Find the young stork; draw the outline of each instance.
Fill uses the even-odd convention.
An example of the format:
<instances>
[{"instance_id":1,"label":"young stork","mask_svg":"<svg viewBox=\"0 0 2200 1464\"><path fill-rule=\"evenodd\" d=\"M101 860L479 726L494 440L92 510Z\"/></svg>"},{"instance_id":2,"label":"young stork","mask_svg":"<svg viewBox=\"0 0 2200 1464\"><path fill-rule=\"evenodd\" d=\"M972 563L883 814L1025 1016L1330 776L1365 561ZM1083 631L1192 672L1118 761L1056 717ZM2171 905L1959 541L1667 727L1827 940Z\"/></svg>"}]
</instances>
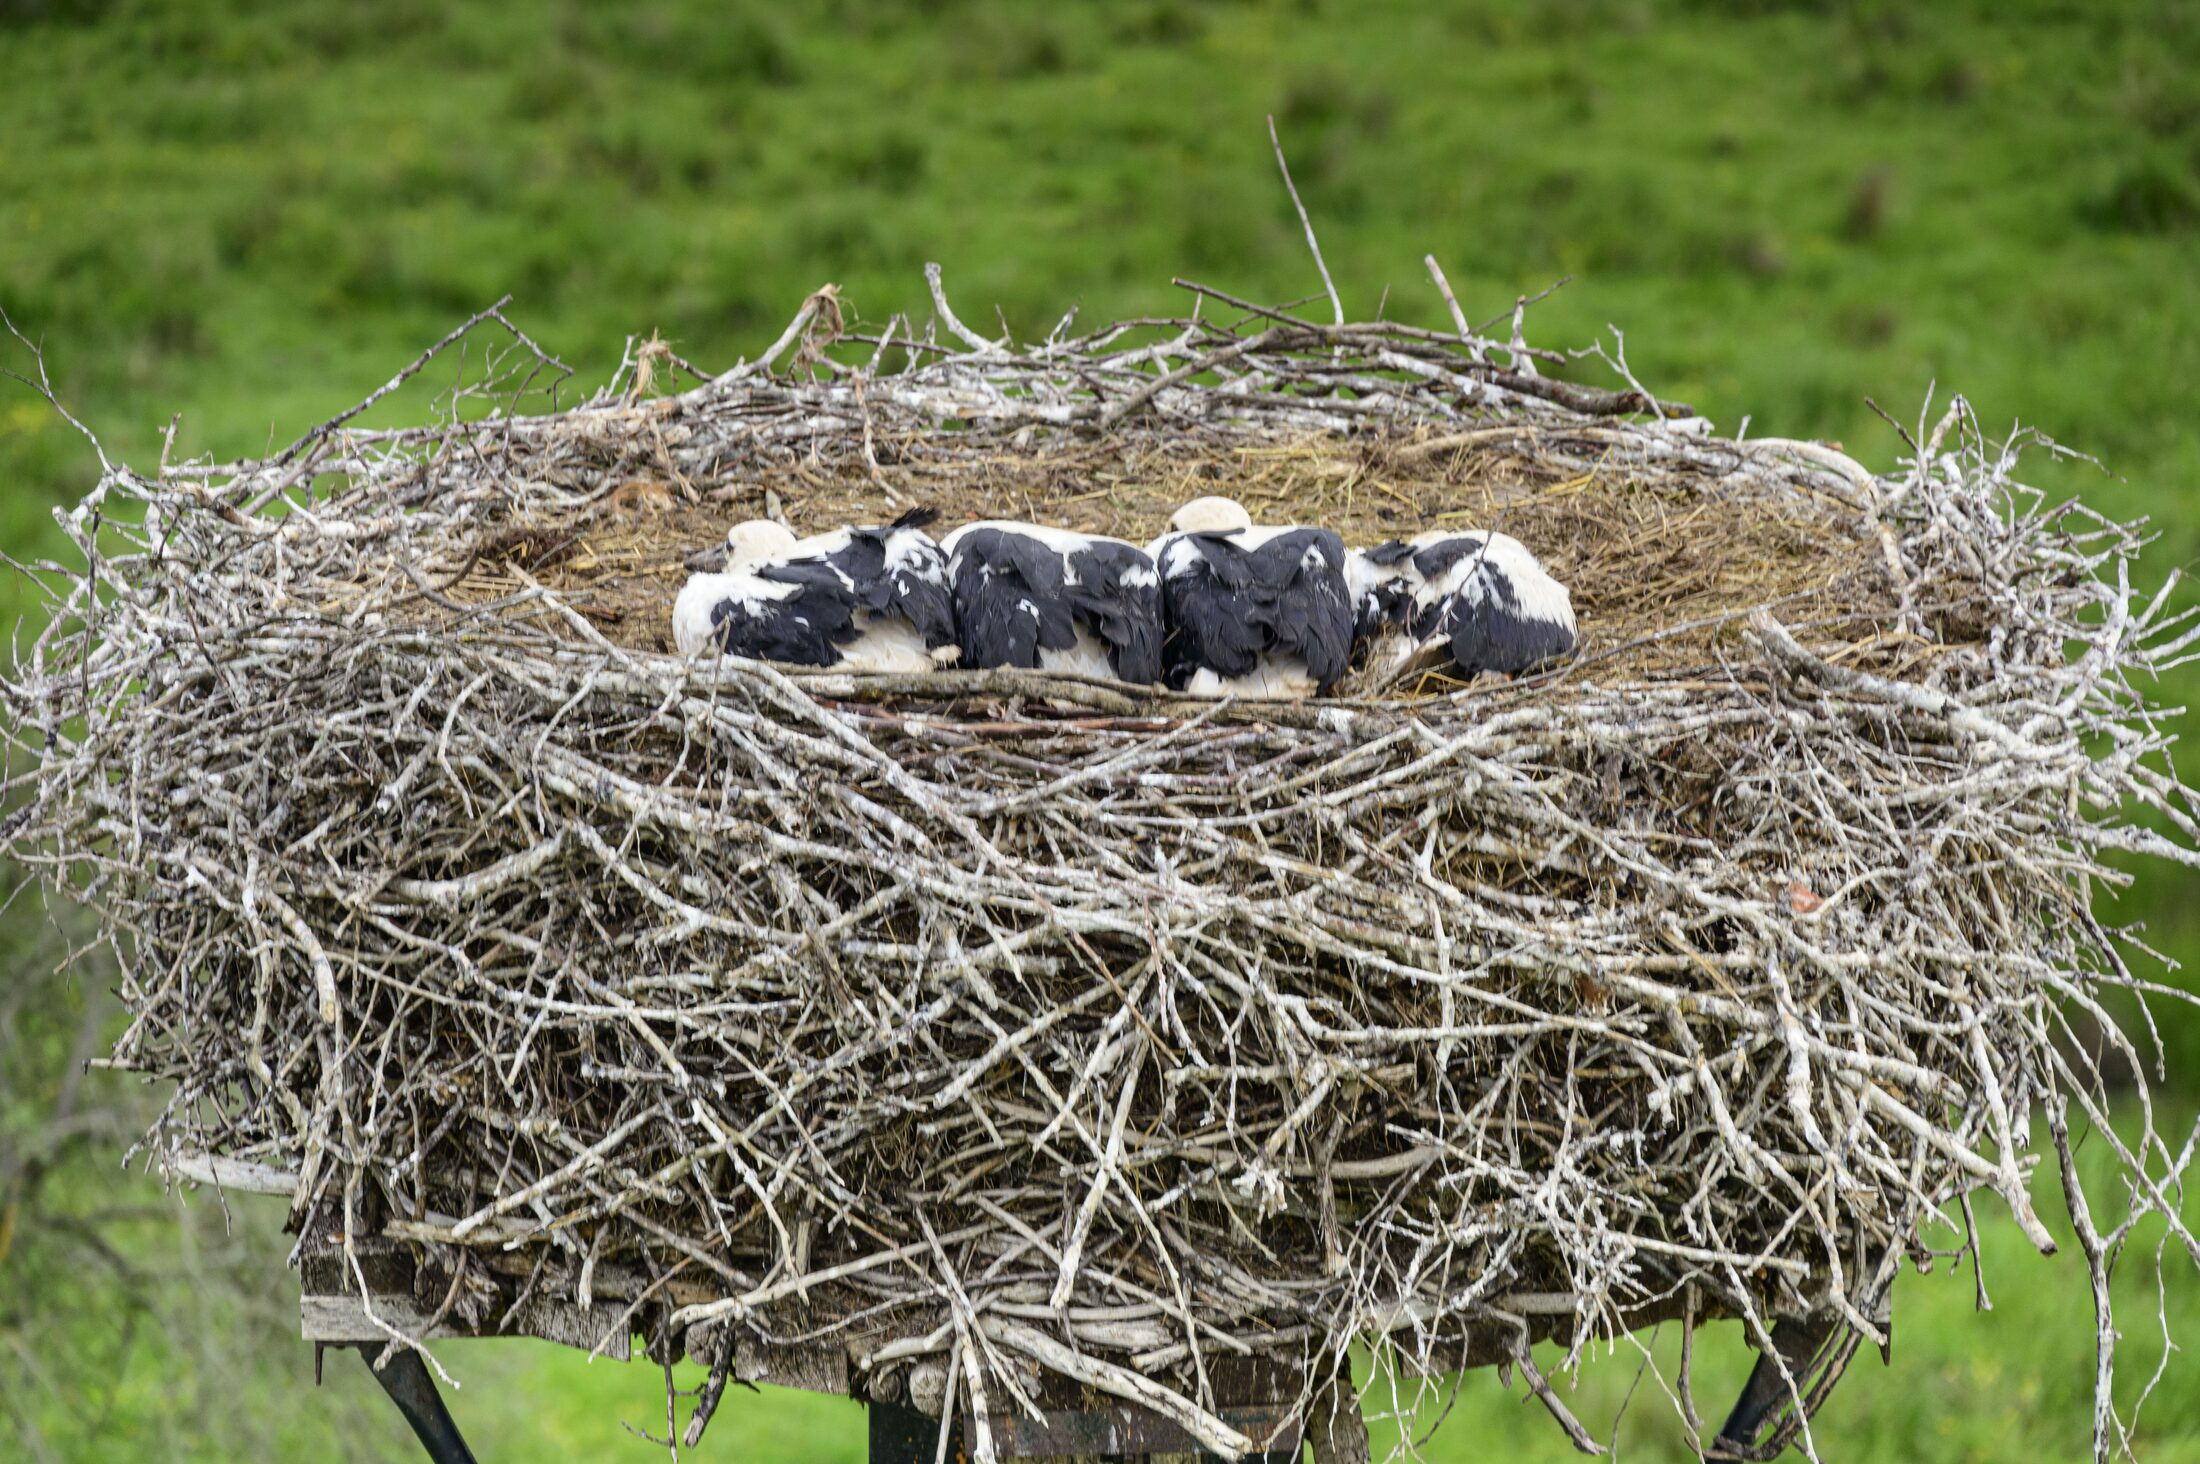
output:
<instances>
[{"instance_id":1,"label":"young stork","mask_svg":"<svg viewBox=\"0 0 2200 1464\"><path fill-rule=\"evenodd\" d=\"M693 574L676 599L672 617L675 644L684 656L708 650L755 659L873 671L930 671L957 658L954 612L944 556L923 528L934 515L919 508L882 527L846 527L800 540L780 524L759 520L738 524L729 531L722 570Z\"/></svg>"},{"instance_id":2,"label":"young stork","mask_svg":"<svg viewBox=\"0 0 2200 1464\"><path fill-rule=\"evenodd\" d=\"M1514 675L1569 655L1576 646L1576 624L1569 593L1519 541L1501 533L1431 531L1408 541L1393 541L1349 555L1347 573L1355 609L1355 644L1364 648L1369 677L1383 681L1417 659L1447 652L1460 673L1469 679L1485 671Z\"/></svg>"},{"instance_id":3,"label":"young stork","mask_svg":"<svg viewBox=\"0 0 2200 1464\"><path fill-rule=\"evenodd\" d=\"M1226 498L1206 497L1184 504L1148 551L1160 570L1168 631L1163 650L1164 676L1170 687L1197 695L1233 695L1257 698L1293 698L1331 691L1347 670L1354 626L1341 539L1333 530L1303 526L1254 527L1244 507Z\"/></svg>"},{"instance_id":4,"label":"young stork","mask_svg":"<svg viewBox=\"0 0 2200 1464\"><path fill-rule=\"evenodd\" d=\"M944 537L963 667L1005 666L1061 672L1145 684L1161 679L1162 610L1158 574L1146 552L1126 541L1029 524L988 520L962 526Z\"/></svg>"}]
</instances>

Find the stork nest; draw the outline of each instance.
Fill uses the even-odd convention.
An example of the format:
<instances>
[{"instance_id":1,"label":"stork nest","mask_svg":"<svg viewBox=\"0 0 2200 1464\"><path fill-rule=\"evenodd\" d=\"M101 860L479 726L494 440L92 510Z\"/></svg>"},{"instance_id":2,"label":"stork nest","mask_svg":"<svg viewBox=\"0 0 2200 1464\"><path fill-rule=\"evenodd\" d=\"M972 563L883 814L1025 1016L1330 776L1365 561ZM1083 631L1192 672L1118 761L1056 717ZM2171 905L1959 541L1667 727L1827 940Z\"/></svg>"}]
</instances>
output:
<instances>
[{"instance_id":1,"label":"stork nest","mask_svg":"<svg viewBox=\"0 0 2200 1464\"><path fill-rule=\"evenodd\" d=\"M2049 1250L2028 1194L2037 1117L2070 1180L2069 1109L2114 1145L2129 1182L2123 1219L2071 1207L2105 1309L2107 1257L2141 1213L2174 1214L2175 1143L2110 1127L2108 1085L2145 1079L2109 993L2146 989L2089 906L2116 850L2194 861L2192 806L2139 680L2173 662L2190 629L2128 586L2140 533L2029 493L1960 401L1883 477L1816 443L1728 440L1632 383L1608 392L1540 375L1526 343L1385 324L1327 326L1204 291L1205 314L1016 346L962 326L933 277L936 330L849 334L828 289L759 361L670 390L684 364L653 340L577 407L526 410L553 362L491 310L399 374L494 339L424 427L358 427L383 392L265 461L108 468L64 524L82 560L44 573L57 609L3 688L10 734L36 761L10 843L99 914L131 1017L114 1062L175 1085L149 1151L181 1172L277 1175L301 1223L411 1243L462 1316L501 1274L714 1362L690 1436L714 1407L738 1342L842 1349L860 1390L972 1411L980 1438L1052 1373L1161 1412L1218 1453L1248 1449L1209 1373L1233 1355L1280 1358L1316 1387L1356 1340L1422 1378L1467 1363L1515 1364L1577 1443L1595 1447L1537 1367L1663 1319L1740 1318L1759 1346L1781 1316L1836 1320L1755 1457L1794 1438L1860 1339L1884 1339L1892 1275L1987 1189ZM1291 704L1192 701L1141 688L1007 670L896 676L677 659L665 631L684 556L765 511L810 531L927 502L953 522L1006 515L1143 538L1201 491L1367 542L1442 524L1512 532L1572 586L1582 654L1546 676Z\"/></svg>"}]
</instances>

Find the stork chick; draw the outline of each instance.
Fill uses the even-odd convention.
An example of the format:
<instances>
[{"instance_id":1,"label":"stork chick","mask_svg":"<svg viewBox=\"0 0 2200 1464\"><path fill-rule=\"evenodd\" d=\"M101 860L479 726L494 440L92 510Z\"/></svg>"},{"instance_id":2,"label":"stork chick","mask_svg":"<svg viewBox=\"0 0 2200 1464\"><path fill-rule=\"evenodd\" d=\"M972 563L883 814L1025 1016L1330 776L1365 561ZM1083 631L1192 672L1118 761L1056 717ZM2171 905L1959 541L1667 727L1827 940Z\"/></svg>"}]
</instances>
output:
<instances>
[{"instance_id":1,"label":"stork chick","mask_svg":"<svg viewBox=\"0 0 2200 1464\"><path fill-rule=\"evenodd\" d=\"M977 668L1003 666L1059 672L1145 684L1161 680L1162 612L1158 573L1145 551L1123 540L1030 524L988 520L959 527L942 541L953 591L962 666Z\"/></svg>"},{"instance_id":2,"label":"stork chick","mask_svg":"<svg viewBox=\"0 0 2200 1464\"><path fill-rule=\"evenodd\" d=\"M1571 655L1577 644L1577 627L1569 593L1518 540L1500 533L1431 531L1404 542L1396 540L1350 554L1346 569L1354 604L1356 649L1372 683L1381 684L1418 661L1447 657L1460 675L1469 679L1484 672L1517 675Z\"/></svg>"},{"instance_id":3,"label":"stork chick","mask_svg":"<svg viewBox=\"0 0 2200 1464\"><path fill-rule=\"evenodd\" d=\"M958 658L954 614L944 555L923 528L933 518L930 510L913 510L886 526L842 528L798 540L784 526L760 519L739 524L729 530L723 569L694 574L680 592L673 610L674 642L684 656L710 651L755 659L865 671L926 672Z\"/></svg>"},{"instance_id":4,"label":"stork chick","mask_svg":"<svg viewBox=\"0 0 2200 1464\"><path fill-rule=\"evenodd\" d=\"M1184 504L1148 551L1161 573L1167 633L1163 649L1164 676L1170 687L1196 695L1232 695L1255 698L1297 698L1329 692L1347 671L1353 625L1342 541L1332 529L1302 526L1254 526L1244 507L1227 498L1205 497Z\"/></svg>"}]
</instances>

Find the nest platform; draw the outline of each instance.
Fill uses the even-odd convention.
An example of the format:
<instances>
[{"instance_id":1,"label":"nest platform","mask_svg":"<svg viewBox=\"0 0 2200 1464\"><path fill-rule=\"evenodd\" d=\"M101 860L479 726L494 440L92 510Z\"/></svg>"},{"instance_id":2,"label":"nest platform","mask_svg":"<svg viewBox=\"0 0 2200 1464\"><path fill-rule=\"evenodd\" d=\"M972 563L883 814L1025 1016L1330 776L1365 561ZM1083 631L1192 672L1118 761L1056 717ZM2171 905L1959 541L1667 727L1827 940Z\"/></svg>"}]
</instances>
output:
<instances>
[{"instance_id":1,"label":"nest platform","mask_svg":"<svg viewBox=\"0 0 2200 1464\"><path fill-rule=\"evenodd\" d=\"M399 375L497 344L424 426L359 426L382 393L265 461L108 468L64 522L82 562L44 568L56 612L4 688L10 731L35 762L10 843L98 914L132 1018L113 1061L173 1087L145 1152L175 1176L289 1196L318 1336L416 1346L439 1335L514 1331L708 1365L686 1432L699 1436L730 1377L807 1383L962 1420L979 1453L1076 1440L1043 1420L1115 1408L1141 1446L1239 1454L1291 1443L1358 1343L1409 1393L1464 1365L1515 1368L1578 1445L1597 1446L1547 1375L1655 1324L1736 1320L1761 1347L1783 1317L1831 1324L1752 1456L1796 1439L1860 1341L1885 1341L1891 1279L1987 1191L2047 1250L2028 1187L2043 1153L2069 1175L2069 1122L2098 1123L2132 1175L2130 1210L2165 1214L2175 1144L2113 1137L2106 1084L2145 1076L2109 1002L2147 987L2091 904L2121 850L2192 860L2193 820L2144 680L2182 655L2190 624L2129 587L2142 532L2030 494L1962 402L1917 430L1887 474L1814 442L1733 440L1634 383L1582 387L1524 342L1390 324L1326 325L1203 291L1200 314L1017 345L964 327L934 280L933 328L852 332L825 290L760 360L706 375L652 341L577 406L528 406L556 365L492 310ZM766 513L807 532L928 503L944 521L1015 516L1145 540L1183 499L1215 491L1361 544L1441 525L1512 532L1573 587L1582 651L1547 675L1261 705L1008 670L892 677L673 656L667 616L687 555ZM2118 1228L2079 1208L2080 1261L2102 1278Z\"/></svg>"}]
</instances>

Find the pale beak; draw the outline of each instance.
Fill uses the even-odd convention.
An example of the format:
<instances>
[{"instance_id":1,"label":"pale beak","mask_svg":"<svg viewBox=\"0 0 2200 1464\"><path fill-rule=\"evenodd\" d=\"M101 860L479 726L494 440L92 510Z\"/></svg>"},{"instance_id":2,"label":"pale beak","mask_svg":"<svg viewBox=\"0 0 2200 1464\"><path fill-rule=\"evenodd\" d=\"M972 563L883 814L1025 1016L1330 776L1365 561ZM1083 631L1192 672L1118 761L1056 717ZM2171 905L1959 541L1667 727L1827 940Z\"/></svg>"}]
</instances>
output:
<instances>
[{"instance_id":1,"label":"pale beak","mask_svg":"<svg viewBox=\"0 0 2200 1464\"><path fill-rule=\"evenodd\" d=\"M725 542L720 543L694 552L685 558L685 566L692 571L703 572L717 572L725 568L730 548Z\"/></svg>"}]
</instances>

